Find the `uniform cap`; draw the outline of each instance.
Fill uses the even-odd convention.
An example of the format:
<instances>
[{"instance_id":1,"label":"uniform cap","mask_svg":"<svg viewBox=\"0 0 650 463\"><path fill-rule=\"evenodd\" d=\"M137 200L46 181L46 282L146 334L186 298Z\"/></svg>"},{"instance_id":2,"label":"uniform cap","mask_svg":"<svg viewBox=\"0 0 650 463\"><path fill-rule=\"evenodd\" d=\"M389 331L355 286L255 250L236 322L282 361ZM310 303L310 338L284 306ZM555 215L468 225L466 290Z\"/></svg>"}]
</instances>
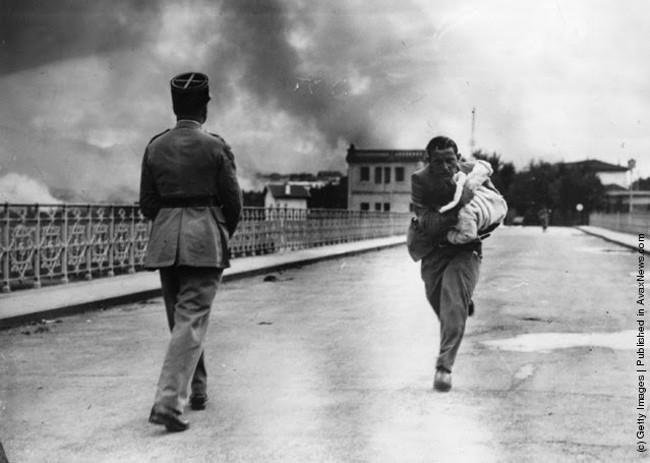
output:
<instances>
[{"instance_id":1,"label":"uniform cap","mask_svg":"<svg viewBox=\"0 0 650 463\"><path fill-rule=\"evenodd\" d=\"M186 72L178 75L172 78L170 83L173 106L175 114L189 112L199 109L210 101L211 97L209 89L208 76L202 73L196 72Z\"/></svg>"}]
</instances>

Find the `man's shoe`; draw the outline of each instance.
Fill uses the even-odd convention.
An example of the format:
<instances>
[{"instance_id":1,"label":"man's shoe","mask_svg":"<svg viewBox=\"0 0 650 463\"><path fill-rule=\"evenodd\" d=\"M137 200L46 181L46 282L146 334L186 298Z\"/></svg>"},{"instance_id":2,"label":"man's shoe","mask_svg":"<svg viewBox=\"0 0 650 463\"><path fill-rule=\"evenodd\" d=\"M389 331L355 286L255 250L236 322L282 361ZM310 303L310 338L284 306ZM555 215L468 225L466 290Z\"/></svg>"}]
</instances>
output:
<instances>
[{"instance_id":1,"label":"man's shoe","mask_svg":"<svg viewBox=\"0 0 650 463\"><path fill-rule=\"evenodd\" d=\"M179 415L171 412L162 411L156 410L155 405L150 412L149 422L155 424L164 425L169 432L179 432L187 430L190 426L190 423Z\"/></svg>"},{"instance_id":2,"label":"man's shoe","mask_svg":"<svg viewBox=\"0 0 650 463\"><path fill-rule=\"evenodd\" d=\"M451 388L452 384L451 383L451 373L446 371L442 369L437 369L434 378L433 388L438 391L443 392L448 392Z\"/></svg>"},{"instance_id":3,"label":"man's shoe","mask_svg":"<svg viewBox=\"0 0 650 463\"><path fill-rule=\"evenodd\" d=\"M192 410L205 410L208 400L207 394L192 394L190 397L190 406Z\"/></svg>"}]
</instances>

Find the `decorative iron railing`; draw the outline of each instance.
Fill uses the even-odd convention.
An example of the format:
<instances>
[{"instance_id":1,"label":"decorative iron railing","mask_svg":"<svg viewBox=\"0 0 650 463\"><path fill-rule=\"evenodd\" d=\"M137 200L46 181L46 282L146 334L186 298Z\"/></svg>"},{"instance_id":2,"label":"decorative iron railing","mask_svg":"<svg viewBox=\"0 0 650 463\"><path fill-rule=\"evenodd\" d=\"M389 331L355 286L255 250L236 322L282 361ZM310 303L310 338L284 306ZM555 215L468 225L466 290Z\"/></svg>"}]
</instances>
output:
<instances>
[{"instance_id":1,"label":"decorative iron railing","mask_svg":"<svg viewBox=\"0 0 650 463\"><path fill-rule=\"evenodd\" d=\"M141 214L137 205L19 204L4 204L0 209L0 277L3 292L24 288L40 287L45 284L65 283L72 280L90 279L142 270L149 232L150 224ZM405 213L316 209L286 209L244 208L242 220L229 245L233 258L296 250L318 246L397 235L405 232L409 214Z\"/></svg>"}]
</instances>

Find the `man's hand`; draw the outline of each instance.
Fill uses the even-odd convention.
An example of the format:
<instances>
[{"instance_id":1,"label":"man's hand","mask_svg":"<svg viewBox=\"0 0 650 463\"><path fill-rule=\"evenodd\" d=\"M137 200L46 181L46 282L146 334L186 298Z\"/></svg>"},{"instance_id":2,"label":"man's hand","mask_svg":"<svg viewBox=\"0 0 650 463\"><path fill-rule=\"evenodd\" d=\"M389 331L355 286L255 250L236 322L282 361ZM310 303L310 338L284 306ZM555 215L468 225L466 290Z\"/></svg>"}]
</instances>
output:
<instances>
[{"instance_id":1,"label":"man's hand","mask_svg":"<svg viewBox=\"0 0 650 463\"><path fill-rule=\"evenodd\" d=\"M464 206L472 200L475 195L474 191L471 190L467 184L463 185L463 189L461 197L459 201L459 204L461 207Z\"/></svg>"}]
</instances>

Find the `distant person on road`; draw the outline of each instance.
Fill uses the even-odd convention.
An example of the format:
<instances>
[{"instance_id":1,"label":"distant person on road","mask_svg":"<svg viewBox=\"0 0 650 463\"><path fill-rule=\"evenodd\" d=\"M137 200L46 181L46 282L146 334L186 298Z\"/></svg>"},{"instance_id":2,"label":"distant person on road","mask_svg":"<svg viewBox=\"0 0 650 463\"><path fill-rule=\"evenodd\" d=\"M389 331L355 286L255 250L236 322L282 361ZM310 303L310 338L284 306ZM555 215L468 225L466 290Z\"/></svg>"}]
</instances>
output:
<instances>
[{"instance_id":1,"label":"distant person on road","mask_svg":"<svg viewBox=\"0 0 650 463\"><path fill-rule=\"evenodd\" d=\"M149 269L159 269L163 295L171 337L163 364L149 421L166 427L168 431L185 431L190 423L183 415L191 386L189 401L192 409L201 410L207 406L207 375L204 361L203 344L211 308L224 269L229 267L229 239L236 229L242 210L241 191L237 180L235 162L230 148L222 138L203 129L207 116L207 107L210 97L208 77L201 73L184 73L171 79L171 94L177 125L154 137L147 146L142 163L140 193L140 207L144 216L153 221L144 266Z\"/></svg>"},{"instance_id":2,"label":"distant person on road","mask_svg":"<svg viewBox=\"0 0 650 463\"><path fill-rule=\"evenodd\" d=\"M550 213L551 211L545 207L542 207L538 213L538 217L544 233L546 230L549 224L550 218Z\"/></svg>"},{"instance_id":3,"label":"distant person on road","mask_svg":"<svg viewBox=\"0 0 650 463\"><path fill-rule=\"evenodd\" d=\"M456 143L448 137L438 136L431 139L426 148L428 164L412 175L411 196L415 215L409 227L407 237L408 251L414 261L421 261L421 276L425 285L426 297L440 321L440 345L433 385L435 390L446 392L452 388L451 373L464 334L467 317L473 312L472 296L478 280L482 253L481 242L479 238L464 244L452 244L447 239L447 234L458 222L459 210L472 200L475 194L469 186L465 185L456 206L442 214L439 209L450 200L444 196L450 185L455 192L453 177L458 171L469 174L474 166L470 163L461 162ZM484 184L498 193L489 180Z\"/></svg>"}]
</instances>

